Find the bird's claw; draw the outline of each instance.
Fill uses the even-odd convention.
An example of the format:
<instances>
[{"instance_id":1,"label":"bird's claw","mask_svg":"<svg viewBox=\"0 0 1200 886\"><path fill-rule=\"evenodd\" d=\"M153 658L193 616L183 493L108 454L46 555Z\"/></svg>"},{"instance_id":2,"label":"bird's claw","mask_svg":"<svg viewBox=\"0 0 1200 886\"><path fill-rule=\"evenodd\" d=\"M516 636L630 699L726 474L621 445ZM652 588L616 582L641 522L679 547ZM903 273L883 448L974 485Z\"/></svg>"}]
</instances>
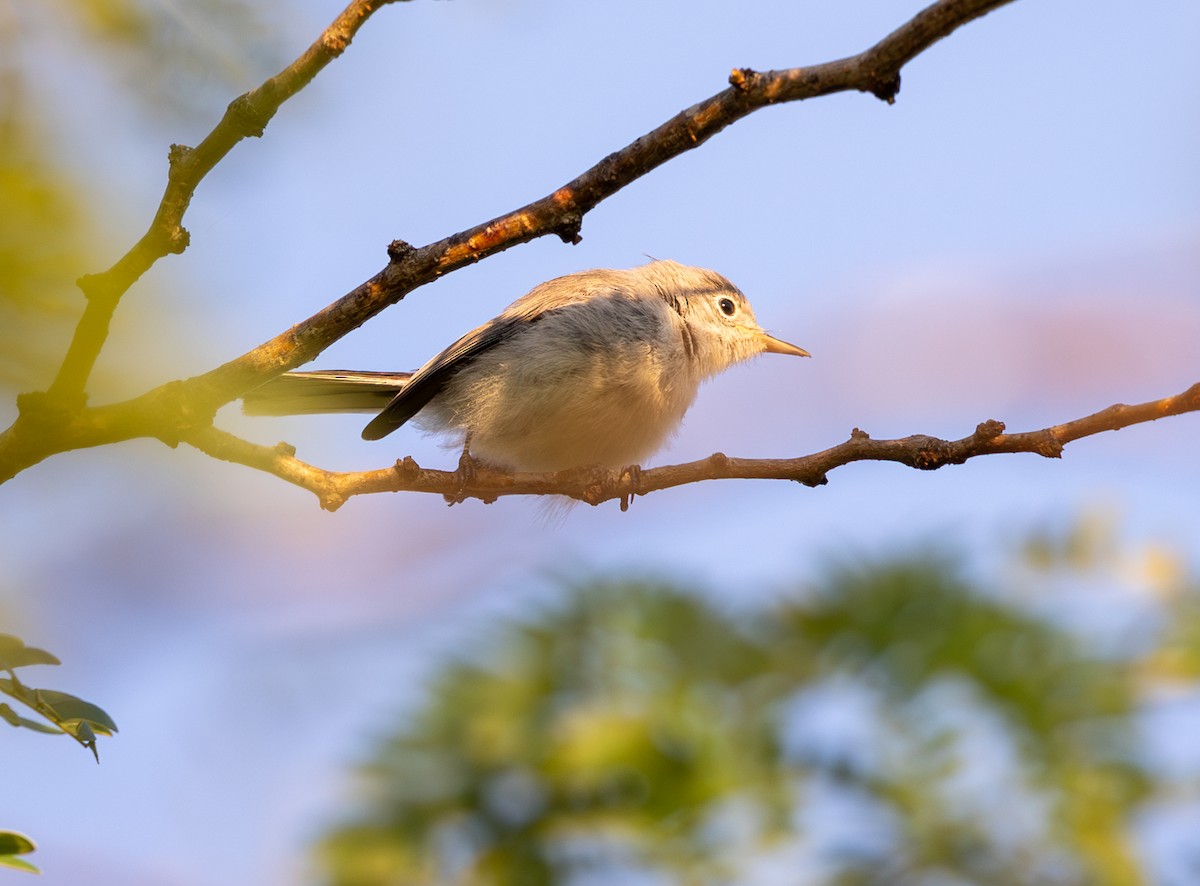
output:
<instances>
[{"instance_id":1,"label":"bird's claw","mask_svg":"<svg viewBox=\"0 0 1200 886\"><path fill-rule=\"evenodd\" d=\"M465 490L469 486L473 484L477 477L477 463L470 453L468 448L464 447L454 474L457 480L458 490L456 494L444 494L443 498L449 506L463 502L467 497Z\"/></svg>"},{"instance_id":2,"label":"bird's claw","mask_svg":"<svg viewBox=\"0 0 1200 886\"><path fill-rule=\"evenodd\" d=\"M632 500L639 492L642 470L640 466L635 464L624 467L618 476L618 485L623 489L620 500L620 510L623 512L627 511Z\"/></svg>"}]
</instances>

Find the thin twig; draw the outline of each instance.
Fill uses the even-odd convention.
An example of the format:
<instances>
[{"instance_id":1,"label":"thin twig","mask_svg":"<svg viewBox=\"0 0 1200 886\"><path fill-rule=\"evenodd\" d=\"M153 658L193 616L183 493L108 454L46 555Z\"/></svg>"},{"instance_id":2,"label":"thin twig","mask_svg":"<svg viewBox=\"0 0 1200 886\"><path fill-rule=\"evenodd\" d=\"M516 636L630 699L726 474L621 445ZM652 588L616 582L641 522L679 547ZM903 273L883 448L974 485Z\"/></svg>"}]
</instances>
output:
<instances>
[{"instance_id":1,"label":"thin twig","mask_svg":"<svg viewBox=\"0 0 1200 886\"><path fill-rule=\"evenodd\" d=\"M1059 459L1066 444L1081 438L1200 409L1200 382L1177 395L1132 406L1118 404L1088 416L1039 430L1007 434L1003 423L992 420L981 423L972 434L955 442L924 435L877 441L855 428L847 441L820 452L796 458L770 459L739 459L717 453L702 460L644 470L630 468L620 473L591 467L545 474L509 473L478 467L468 479L460 473L426 469L408 457L387 468L361 472L330 472L296 459L294 446L282 443L274 447L259 446L210 426L187 435L184 441L210 456L265 471L315 494L324 510L335 510L355 495L404 491L440 494L453 504L472 497L489 503L508 495L562 495L594 505L617 498L625 509L632 497L685 484L716 479L762 479L791 480L812 487L826 484L829 471L856 461L894 461L920 470L932 470L982 455L1024 452Z\"/></svg>"}]
</instances>

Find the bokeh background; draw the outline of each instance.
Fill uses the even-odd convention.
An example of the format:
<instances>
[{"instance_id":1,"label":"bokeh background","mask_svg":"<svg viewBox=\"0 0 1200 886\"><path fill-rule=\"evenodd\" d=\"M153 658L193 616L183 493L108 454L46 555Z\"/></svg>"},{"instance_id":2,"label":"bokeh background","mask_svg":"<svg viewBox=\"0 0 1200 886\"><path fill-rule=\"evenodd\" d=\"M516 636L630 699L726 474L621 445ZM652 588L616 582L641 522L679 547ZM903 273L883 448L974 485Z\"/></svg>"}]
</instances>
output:
<instances>
[{"instance_id":1,"label":"bokeh background","mask_svg":"<svg viewBox=\"0 0 1200 886\"><path fill-rule=\"evenodd\" d=\"M1112 882L1190 883L1200 879L1200 721L1185 626L1200 564L1200 418L1193 414L1076 442L1061 460L993 456L926 475L889 464L853 464L815 490L782 483L712 482L550 518L535 500L454 506L420 495L356 498L334 516L279 480L148 441L55 457L3 486L0 604L5 629L65 659L40 681L102 704L122 730L101 744L101 766L66 741L4 729L0 824L34 836L43 883L181 884L309 882L329 861L313 848L341 823L369 814L359 767L441 704L470 723L479 682L506 662L504 624L567 624L573 606L645 616L663 583L769 642L755 616L832 594L847 619L879 603L849 592L848 563L881 580L901 572L914 599L949 576L963 599L1002 599L1002 616L1052 625L1134 685L1115 707L1132 731L1138 790L1111 806L1129 813L1095 840L1126 839ZM578 247L544 238L425 287L322 355L317 367L407 370L544 279L588 267L631 267L649 255L717 268L747 292L767 329L812 351L811 362L764 358L710 382L660 464L710 455L787 456L827 448L858 427L880 438L920 432L959 438L990 417L1021 431L1184 390L1200 368L1200 77L1194 58L1200 8L1185 0L1147 5L1019 1L957 32L907 66L896 105L848 94L761 111L606 201L586 218ZM193 246L155 266L124 299L90 392L97 404L212 368L322 307L383 267L390 239L429 242L539 197L683 108L721 89L731 67L789 68L865 49L920 8L898 1L572 4L417 0L381 10L341 58L203 181L185 221ZM146 228L165 182L167 145L199 141L229 102L300 52L341 8L333 1L58 0L0 5L0 346L1 420L15 416L13 394L47 384L82 303L70 281L113 262ZM820 679L761 654L761 673L794 677L805 715L776 727L892 762L916 785L933 752L880 748L879 699L850 677L865 659L822 652ZM875 780L848 798L825 785L809 813L793 817L787 854L728 873L733 882L828 883L846 857L896 856L905 828L846 850L831 831L861 823ZM364 444L356 417L246 419L229 407L219 423L264 444L287 439L305 460L339 470L379 467L402 455L452 467L455 455L411 432ZM678 882L604 845L586 855L593 882ZM993 776L1012 763L993 723L958 758ZM926 685L900 682L894 696L910 726L935 710L975 710L952 693L907 709ZM1069 839L1020 874L1028 882L1076 882ZM1047 801L998 794L983 778L964 789L999 821ZM482 837L439 842L445 868L428 883L467 875ZM481 675L455 706L445 661L470 652ZM876 772L832 754L789 755L825 772ZM934 854L931 869L998 883L996 868L958 868ZM580 585L642 583L596 605ZM995 665L965 657L952 665L978 684ZM810 612L797 637L842 637ZM889 883L923 868L864 871ZM526 825L544 807L526 802L512 820ZM927 606L917 624L939 624L945 607ZM520 777L499 794L528 796ZM638 825L654 835L665 814Z\"/></svg>"}]
</instances>

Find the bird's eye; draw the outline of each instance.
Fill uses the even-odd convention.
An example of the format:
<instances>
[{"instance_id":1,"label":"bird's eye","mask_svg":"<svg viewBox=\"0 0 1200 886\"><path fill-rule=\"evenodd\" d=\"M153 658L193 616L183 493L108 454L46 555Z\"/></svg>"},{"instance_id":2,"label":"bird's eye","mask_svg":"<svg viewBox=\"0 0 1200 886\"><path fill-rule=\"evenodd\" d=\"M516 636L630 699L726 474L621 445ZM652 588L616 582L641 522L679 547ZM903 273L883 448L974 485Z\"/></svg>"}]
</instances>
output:
<instances>
[{"instance_id":1,"label":"bird's eye","mask_svg":"<svg viewBox=\"0 0 1200 886\"><path fill-rule=\"evenodd\" d=\"M718 301L718 305L723 314L727 316L733 316L736 311L736 306L733 300L724 296Z\"/></svg>"}]
</instances>

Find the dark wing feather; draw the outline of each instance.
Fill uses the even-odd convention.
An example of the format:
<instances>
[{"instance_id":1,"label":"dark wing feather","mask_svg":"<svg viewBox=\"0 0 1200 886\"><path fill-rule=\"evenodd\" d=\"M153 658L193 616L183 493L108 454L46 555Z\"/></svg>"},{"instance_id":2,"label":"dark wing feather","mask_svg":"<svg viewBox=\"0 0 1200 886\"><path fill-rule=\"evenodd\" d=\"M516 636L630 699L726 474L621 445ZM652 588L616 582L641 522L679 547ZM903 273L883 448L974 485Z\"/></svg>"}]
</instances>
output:
<instances>
[{"instance_id":1,"label":"dark wing feather","mask_svg":"<svg viewBox=\"0 0 1200 886\"><path fill-rule=\"evenodd\" d=\"M373 440L382 438L408 421L442 391L455 375L479 355L521 333L547 314L580 304L589 294L601 291L616 293L628 281L629 272L596 270L557 278L539 285L506 308L499 316L463 336L414 373L408 384L364 430L363 439Z\"/></svg>"},{"instance_id":2,"label":"dark wing feather","mask_svg":"<svg viewBox=\"0 0 1200 886\"><path fill-rule=\"evenodd\" d=\"M377 440L391 433L413 417L444 389L457 373L472 362L476 357L526 329L537 316L529 309L522 310L520 304L514 304L509 310L459 339L414 373L405 386L363 430L362 437L367 440Z\"/></svg>"}]
</instances>

